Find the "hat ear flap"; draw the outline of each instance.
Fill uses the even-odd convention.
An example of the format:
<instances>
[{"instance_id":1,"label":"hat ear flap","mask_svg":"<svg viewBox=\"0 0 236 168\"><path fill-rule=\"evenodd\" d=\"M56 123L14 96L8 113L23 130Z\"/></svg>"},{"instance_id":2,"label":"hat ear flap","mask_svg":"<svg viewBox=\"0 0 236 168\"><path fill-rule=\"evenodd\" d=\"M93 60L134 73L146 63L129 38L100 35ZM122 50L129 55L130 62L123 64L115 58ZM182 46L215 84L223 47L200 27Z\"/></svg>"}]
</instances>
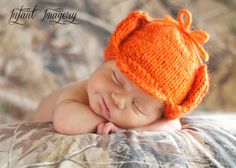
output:
<instances>
[{"instance_id":1,"label":"hat ear flap","mask_svg":"<svg viewBox=\"0 0 236 168\"><path fill-rule=\"evenodd\" d=\"M126 19L125 19L119 24L114 32L111 37L110 42L108 46L105 50L105 60L113 59L115 57L119 55L119 50L118 48L121 42L124 40L132 33L136 30L140 28L151 20L151 19L146 12L140 11L134 11L129 14Z\"/></svg>"},{"instance_id":2,"label":"hat ear flap","mask_svg":"<svg viewBox=\"0 0 236 168\"><path fill-rule=\"evenodd\" d=\"M165 104L166 107L165 108L164 117L168 119L174 119L182 117L183 114L187 112L192 110L194 108L200 103L207 92L209 88L209 82L207 70L207 66L205 65L203 65L199 67L196 73L193 85L186 98L181 105L175 105L172 103L167 101Z\"/></svg>"}]
</instances>

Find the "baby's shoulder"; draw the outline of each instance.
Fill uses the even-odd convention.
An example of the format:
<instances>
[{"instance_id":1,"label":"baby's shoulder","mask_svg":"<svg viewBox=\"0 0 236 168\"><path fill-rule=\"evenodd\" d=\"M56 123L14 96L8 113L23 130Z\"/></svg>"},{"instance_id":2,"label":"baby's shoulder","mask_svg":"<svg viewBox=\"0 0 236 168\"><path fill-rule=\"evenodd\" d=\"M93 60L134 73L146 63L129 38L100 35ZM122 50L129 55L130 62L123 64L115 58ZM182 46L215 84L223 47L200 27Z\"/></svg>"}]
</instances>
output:
<instances>
[{"instance_id":1,"label":"baby's shoulder","mask_svg":"<svg viewBox=\"0 0 236 168\"><path fill-rule=\"evenodd\" d=\"M75 81L70 83L63 87L63 89L72 89L75 90L73 89L80 91L80 90L84 90L85 89L86 91L87 85L87 80L77 80L79 81Z\"/></svg>"},{"instance_id":2,"label":"baby's shoulder","mask_svg":"<svg viewBox=\"0 0 236 168\"><path fill-rule=\"evenodd\" d=\"M62 93L63 91L64 95L68 95L68 97L71 97L79 101L84 101L82 102L86 103L88 99L87 92L87 80L79 80L81 81L76 81L68 84L62 88Z\"/></svg>"}]
</instances>

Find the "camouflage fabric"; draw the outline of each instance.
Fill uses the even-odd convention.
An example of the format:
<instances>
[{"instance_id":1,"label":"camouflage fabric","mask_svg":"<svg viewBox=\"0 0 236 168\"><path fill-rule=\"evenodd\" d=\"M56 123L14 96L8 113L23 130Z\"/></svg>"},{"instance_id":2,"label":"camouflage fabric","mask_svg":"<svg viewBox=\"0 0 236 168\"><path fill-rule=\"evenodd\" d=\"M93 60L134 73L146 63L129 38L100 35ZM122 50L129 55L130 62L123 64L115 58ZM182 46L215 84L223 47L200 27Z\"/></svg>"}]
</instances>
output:
<instances>
[{"instance_id":1,"label":"camouflage fabric","mask_svg":"<svg viewBox=\"0 0 236 168\"><path fill-rule=\"evenodd\" d=\"M118 167L122 168L131 167L137 168L140 167L194 167L198 168L213 167L236 167L236 126L232 125L235 119L219 120L194 117L189 117L181 120L183 127L182 131L170 132L146 132L130 131L102 136L95 134L86 134L73 136L63 135L56 132L53 128L52 123L10 123L0 125L0 167L4 168L33 167L48 168L57 167L65 168L80 167L86 168L91 167L95 168Z\"/></svg>"}]
</instances>

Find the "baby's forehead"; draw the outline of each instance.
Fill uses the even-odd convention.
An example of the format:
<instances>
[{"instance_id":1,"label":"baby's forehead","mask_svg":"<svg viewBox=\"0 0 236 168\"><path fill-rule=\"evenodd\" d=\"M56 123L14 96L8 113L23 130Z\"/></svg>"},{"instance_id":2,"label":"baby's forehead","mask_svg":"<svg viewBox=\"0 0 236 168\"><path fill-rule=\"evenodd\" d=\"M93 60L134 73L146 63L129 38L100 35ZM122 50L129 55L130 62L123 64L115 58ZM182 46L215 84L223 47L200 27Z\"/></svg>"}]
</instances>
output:
<instances>
[{"instance_id":1,"label":"baby's forehead","mask_svg":"<svg viewBox=\"0 0 236 168\"><path fill-rule=\"evenodd\" d=\"M109 61L111 62L108 62L117 74L118 75L119 75L118 77L122 79L126 86L127 87L133 91L131 92L133 92L140 96L141 98L146 99L153 100L158 101L160 102L161 100L152 96L147 93L145 93L141 87L140 87L131 79L123 72L120 69L116 64L117 63L113 60Z\"/></svg>"},{"instance_id":2,"label":"baby's forehead","mask_svg":"<svg viewBox=\"0 0 236 168\"><path fill-rule=\"evenodd\" d=\"M124 79L127 85L128 84L135 87L137 85L130 79L129 78L123 71L122 73L122 70L115 64L117 63L113 60L109 61L111 62L108 62L113 69L117 74L118 75L119 75L120 79L121 77L123 81Z\"/></svg>"}]
</instances>

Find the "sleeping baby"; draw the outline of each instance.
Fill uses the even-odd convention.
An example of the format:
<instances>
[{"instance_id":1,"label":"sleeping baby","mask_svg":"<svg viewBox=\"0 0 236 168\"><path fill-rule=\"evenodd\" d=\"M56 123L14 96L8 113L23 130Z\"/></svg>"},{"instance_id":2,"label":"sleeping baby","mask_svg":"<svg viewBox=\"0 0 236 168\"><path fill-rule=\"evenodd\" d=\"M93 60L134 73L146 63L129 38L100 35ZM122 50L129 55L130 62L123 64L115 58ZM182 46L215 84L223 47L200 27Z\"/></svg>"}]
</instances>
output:
<instances>
[{"instance_id":1,"label":"sleeping baby","mask_svg":"<svg viewBox=\"0 0 236 168\"><path fill-rule=\"evenodd\" d=\"M87 80L77 81L55 91L41 101L37 109L34 117L34 121L52 121L55 129L58 133L69 134L97 133L103 135L124 130L159 131L172 131L182 129L179 120L184 114L193 110L201 101L208 91L209 85L207 67L203 62L208 60L208 55L201 44L208 40L208 34L201 30L189 30L192 19L189 10L183 9L178 13L178 20L174 20L171 16L167 16L162 19L153 19L149 17L147 13L140 11L131 12L117 27L111 37L108 45L105 50L104 58L104 62Z\"/></svg>"}]
</instances>

